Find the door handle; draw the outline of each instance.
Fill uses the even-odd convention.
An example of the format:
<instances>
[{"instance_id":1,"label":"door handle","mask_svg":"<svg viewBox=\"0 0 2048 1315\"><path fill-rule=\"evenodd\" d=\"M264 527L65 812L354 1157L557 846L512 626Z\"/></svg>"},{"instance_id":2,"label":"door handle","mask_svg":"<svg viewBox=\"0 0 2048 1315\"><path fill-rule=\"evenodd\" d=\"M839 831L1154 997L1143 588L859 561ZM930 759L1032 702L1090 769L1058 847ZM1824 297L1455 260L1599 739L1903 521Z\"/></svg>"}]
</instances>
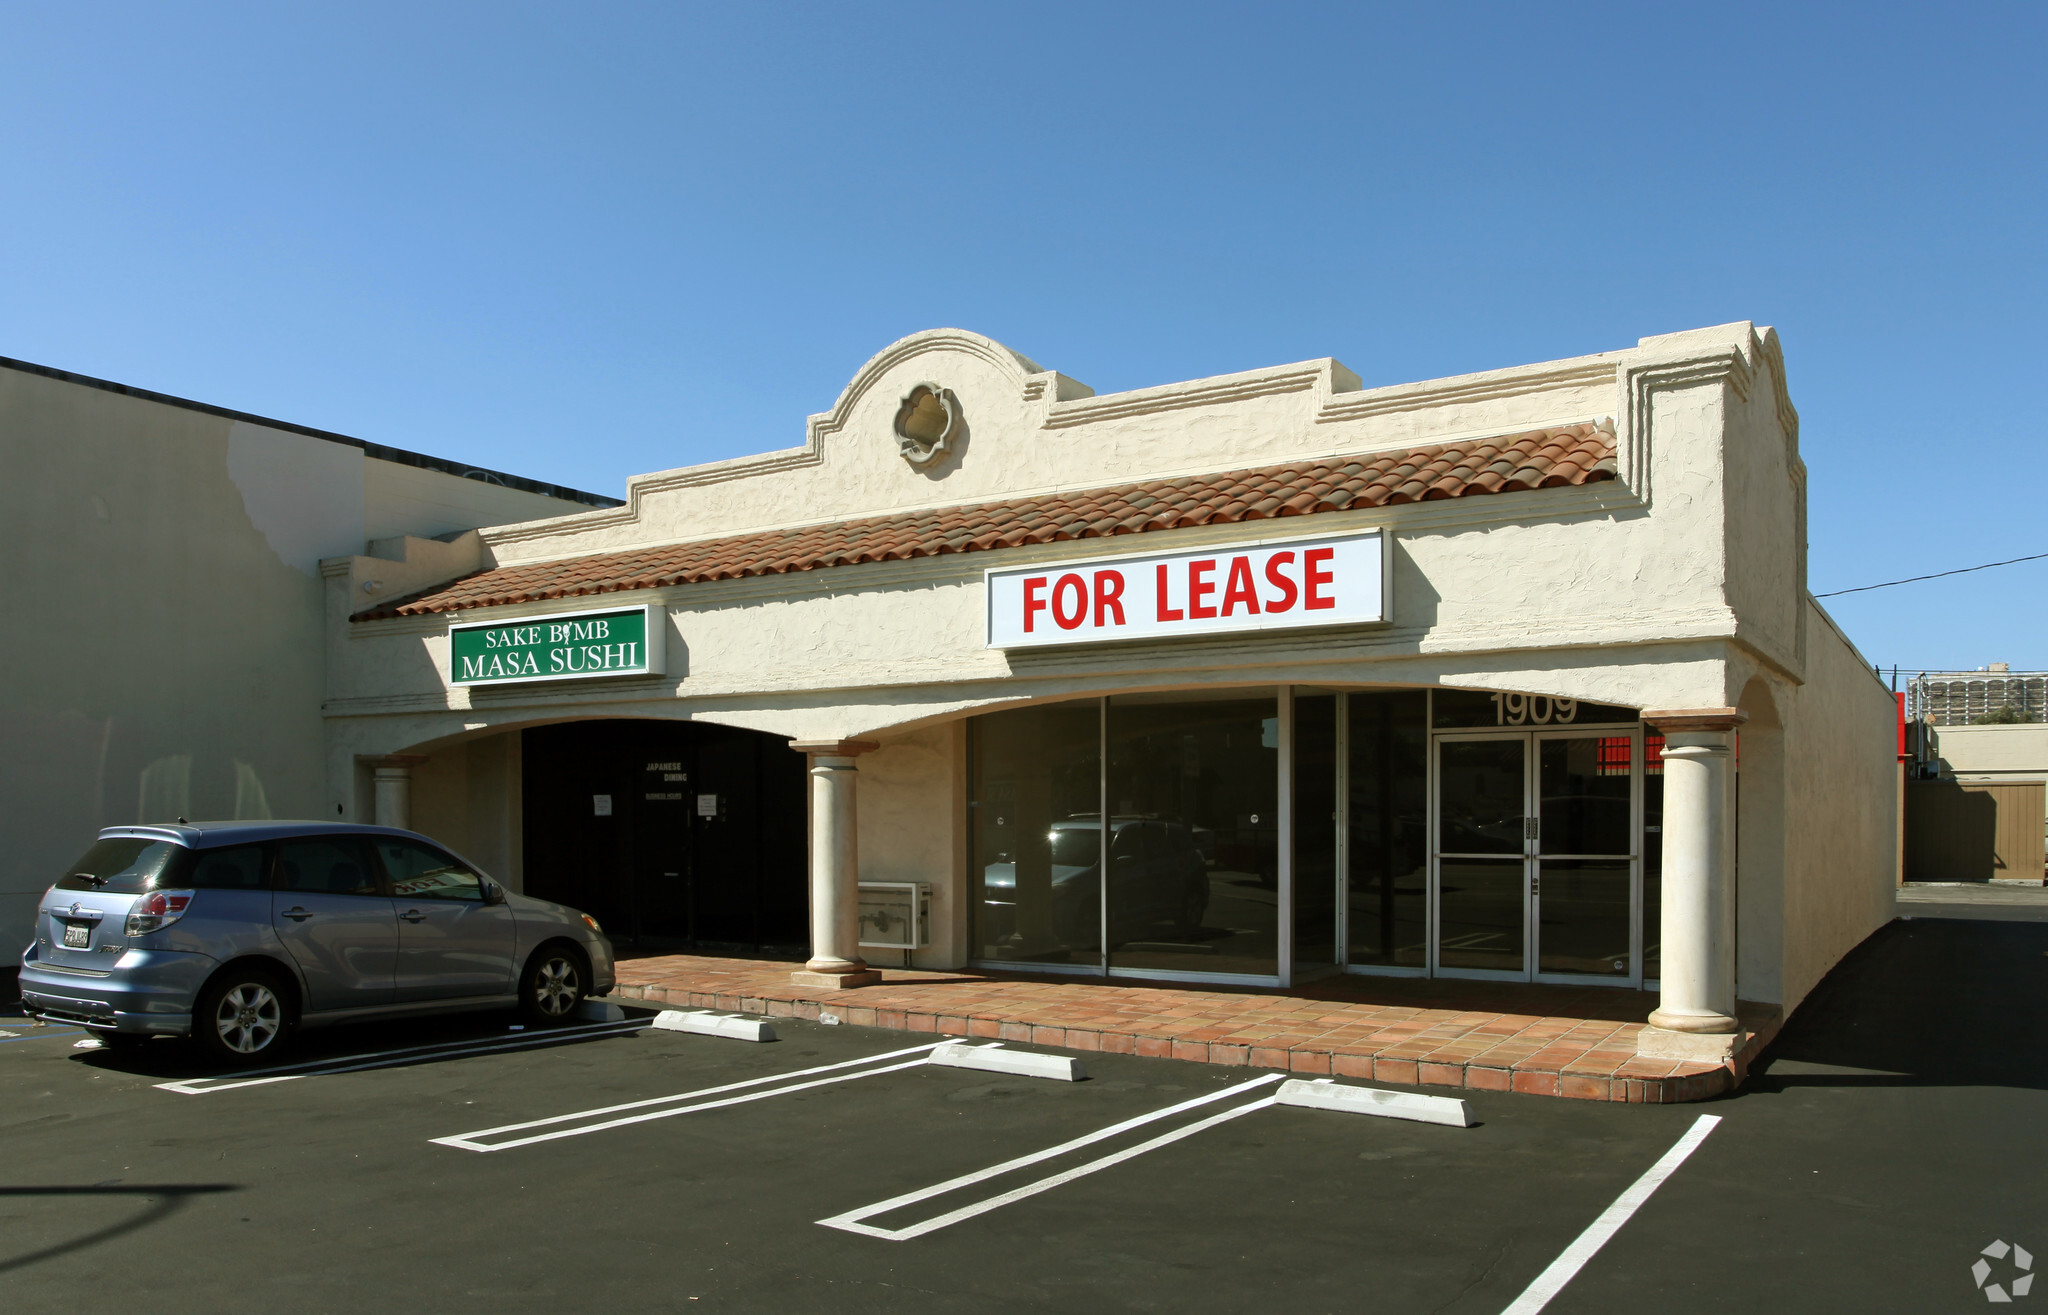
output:
<instances>
[{"instance_id":1,"label":"door handle","mask_svg":"<svg viewBox=\"0 0 2048 1315\"><path fill-rule=\"evenodd\" d=\"M413 923L418 923L424 920L425 916L419 909L410 909L399 915L404 920Z\"/></svg>"},{"instance_id":2,"label":"door handle","mask_svg":"<svg viewBox=\"0 0 2048 1315\"><path fill-rule=\"evenodd\" d=\"M311 911L306 910L302 907L295 907L285 911L282 916L301 922L312 916Z\"/></svg>"}]
</instances>

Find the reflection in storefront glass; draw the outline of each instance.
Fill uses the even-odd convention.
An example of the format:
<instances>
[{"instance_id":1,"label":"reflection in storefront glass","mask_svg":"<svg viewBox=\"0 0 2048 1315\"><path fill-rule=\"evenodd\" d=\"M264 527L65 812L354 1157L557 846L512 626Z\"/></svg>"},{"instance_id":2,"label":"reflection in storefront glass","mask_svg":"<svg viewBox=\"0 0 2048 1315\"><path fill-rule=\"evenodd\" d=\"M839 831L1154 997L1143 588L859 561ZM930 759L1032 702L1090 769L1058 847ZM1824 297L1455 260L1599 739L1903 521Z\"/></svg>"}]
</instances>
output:
<instances>
[{"instance_id":1,"label":"reflection in storefront glass","mask_svg":"<svg viewBox=\"0 0 2048 1315\"><path fill-rule=\"evenodd\" d=\"M1227 697L1119 696L1110 700L1108 789L1113 825L1108 906L1112 968L1272 975L1278 972L1277 697L1232 691Z\"/></svg>"},{"instance_id":2,"label":"reflection in storefront glass","mask_svg":"<svg viewBox=\"0 0 2048 1315\"><path fill-rule=\"evenodd\" d=\"M1094 701L995 713L974 719L972 744L973 934L977 955L983 959L1100 966L1099 876L1101 867L1099 705Z\"/></svg>"},{"instance_id":3,"label":"reflection in storefront glass","mask_svg":"<svg viewBox=\"0 0 2048 1315\"><path fill-rule=\"evenodd\" d=\"M1294 968L1296 973L1335 965L1338 897L1336 878L1337 697L1332 694L1297 694L1294 700L1294 790L1293 825Z\"/></svg>"},{"instance_id":4,"label":"reflection in storefront glass","mask_svg":"<svg viewBox=\"0 0 2048 1315\"><path fill-rule=\"evenodd\" d=\"M1629 973L1630 909L1630 862L1623 860L1547 859L1540 866L1538 972L1624 977Z\"/></svg>"},{"instance_id":5,"label":"reflection in storefront glass","mask_svg":"<svg viewBox=\"0 0 2048 1315\"><path fill-rule=\"evenodd\" d=\"M1643 868L1642 932L1644 949L1642 977L1647 982L1661 978L1661 880L1662 818L1664 798L1664 775L1662 762L1663 736L1647 732L1644 737Z\"/></svg>"},{"instance_id":6,"label":"reflection in storefront glass","mask_svg":"<svg viewBox=\"0 0 2048 1315\"><path fill-rule=\"evenodd\" d=\"M1348 905L1348 962L1353 964L1416 967L1426 966L1427 824L1427 697L1422 691L1360 692L1349 695Z\"/></svg>"},{"instance_id":7,"label":"reflection in storefront glass","mask_svg":"<svg viewBox=\"0 0 2048 1315\"><path fill-rule=\"evenodd\" d=\"M1544 853L1559 855L1629 855L1632 851L1631 785L1629 764L1632 742L1628 736L1543 739L1539 744L1541 793L1539 833Z\"/></svg>"},{"instance_id":8,"label":"reflection in storefront glass","mask_svg":"<svg viewBox=\"0 0 2048 1315\"><path fill-rule=\"evenodd\" d=\"M1440 858L1440 965L1445 968L1520 973L1524 971L1525 881L1522 859L1455 858Z\"/></svg>"}]
</instances>

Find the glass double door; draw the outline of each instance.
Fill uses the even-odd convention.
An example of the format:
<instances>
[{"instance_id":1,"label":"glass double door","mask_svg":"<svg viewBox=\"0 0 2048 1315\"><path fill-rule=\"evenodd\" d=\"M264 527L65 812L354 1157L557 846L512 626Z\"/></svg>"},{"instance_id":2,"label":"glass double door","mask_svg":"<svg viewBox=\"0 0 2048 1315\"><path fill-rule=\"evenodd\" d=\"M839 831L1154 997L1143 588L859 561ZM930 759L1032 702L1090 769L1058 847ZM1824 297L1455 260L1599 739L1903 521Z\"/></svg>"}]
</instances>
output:
<instances>
[{"instance_id":1,"label":"glass double door","mask_svg":"<svg viewBox=\"0 0 2048 1315\"><path fill-rule=\"evenodd\" d=\"M1441 976L1521 980L1594 980L1617 983L1639 980L1637 940L1640 733L1614 731L1439 735L1435 742L1437 805L1433 830L1431 971Z\"/></svg>"}]
</instances>

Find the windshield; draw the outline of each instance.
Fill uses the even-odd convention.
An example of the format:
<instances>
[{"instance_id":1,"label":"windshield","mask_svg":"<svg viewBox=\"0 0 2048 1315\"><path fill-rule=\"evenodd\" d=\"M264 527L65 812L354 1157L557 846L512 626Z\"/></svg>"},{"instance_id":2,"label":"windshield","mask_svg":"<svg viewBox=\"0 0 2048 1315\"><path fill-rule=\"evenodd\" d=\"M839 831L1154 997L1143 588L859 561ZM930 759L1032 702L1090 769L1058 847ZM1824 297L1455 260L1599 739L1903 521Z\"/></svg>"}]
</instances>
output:
<instances>
[{"instance_id":1,"label":"windshield","mask_svg":"<svg viewBox=\"0 0 2048 1315\"><path fill-rule=\"evenodd\" d=\"M149 890L182 847L167 842L134 837L100 839L79 859L70 865L54 886L59 890L137 893Z\"/></svg>"}]
</instances>

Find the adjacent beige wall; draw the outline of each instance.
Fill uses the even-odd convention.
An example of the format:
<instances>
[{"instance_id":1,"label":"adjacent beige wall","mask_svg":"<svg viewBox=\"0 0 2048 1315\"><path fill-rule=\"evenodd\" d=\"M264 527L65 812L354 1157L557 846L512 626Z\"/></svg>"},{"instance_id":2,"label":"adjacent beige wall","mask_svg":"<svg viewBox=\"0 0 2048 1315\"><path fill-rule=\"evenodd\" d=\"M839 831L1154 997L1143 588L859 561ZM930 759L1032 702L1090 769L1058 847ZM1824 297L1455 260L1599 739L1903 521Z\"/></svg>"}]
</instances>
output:
<instances>
[{"instance_id":1,"label":"adjacent beige wall","mask_svg":"<svg viewBox=\"0 0 2048 1315\"><path fill-rule=\"evenodd\" d=\"M354 790L333 790L323 719L325 618L321 558L365 552L366 540L389 526L431 535L577 505L369 457L358 447L0 366L0 537L9 574L10 622L0 637L0 837L0 945L26 945L37 897L104 825L139 822L277 817L333 818Z\"/></svg>"},{"instance_id":2,"label":"adjacent beige wall","mask_svg":"<svg viewBox=\"0 0 2048 1315\"><path fill-rule=\"evenodd\" d=\"M361 496L327 492L361 488L361 451L0 367L0 515L10 579L11 619L0 652L0 743L7 745L0 803L0 936L14 947L28 943L35 899L104 825L175 819L334 815L319 762L322 684L319 555L355 543L361 526Z\"/></svg>"},{"instance_id":3,"label":"adjacent beige wall","mask_svg":"<svg viewBox=\"0 0 2048 1315\"><path fill-rule=\"evenodd\" d=\"M1807 681L1786 701L1786 818L1783 1004L1795 1006L1841 956L1892 918L1896 875L1896 735L1894 698L1818 604L1809 603Z\"/></svg>"}]
</instances>

